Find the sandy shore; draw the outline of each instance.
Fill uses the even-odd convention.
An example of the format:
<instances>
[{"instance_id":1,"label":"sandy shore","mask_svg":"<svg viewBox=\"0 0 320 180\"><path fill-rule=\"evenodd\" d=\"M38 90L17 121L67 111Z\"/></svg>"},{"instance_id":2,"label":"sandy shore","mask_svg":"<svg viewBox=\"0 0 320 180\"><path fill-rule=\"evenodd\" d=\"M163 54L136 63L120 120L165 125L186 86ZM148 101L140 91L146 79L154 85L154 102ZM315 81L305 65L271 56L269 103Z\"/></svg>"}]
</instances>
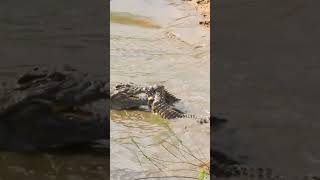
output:
<instances>
[{"instance_id":1,"label":"sandy shore","mask_svg":"<svg viewBox=\"0 0 320 180\"><path fill-rule=\"evenodd\" d=\"M210 0L184 0L187 1L195 7L203 17L203 19L198 23L201 25L202 25L207 28L210 28Z\"/></svg>"}]
</instances>

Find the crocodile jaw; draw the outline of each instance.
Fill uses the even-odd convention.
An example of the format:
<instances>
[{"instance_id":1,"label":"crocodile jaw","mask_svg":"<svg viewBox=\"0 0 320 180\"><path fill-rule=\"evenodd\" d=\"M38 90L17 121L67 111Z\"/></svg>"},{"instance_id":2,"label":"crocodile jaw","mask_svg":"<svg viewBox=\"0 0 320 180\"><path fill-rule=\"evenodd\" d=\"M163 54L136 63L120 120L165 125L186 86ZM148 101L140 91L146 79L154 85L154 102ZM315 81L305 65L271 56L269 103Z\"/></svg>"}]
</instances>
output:
<instances>
[{"instance_id":1,"label":"crocodile jaw","mask_svg":"<svg viewBox=\"0 0 320 180\"><path fill-rule=\"evenodd\" d=\"M147 94L141 93L139 94L130 96L125 94L118 94L111 97L111 109L119 110L130 109L138 109L143 106L147 106L148 104Z\"/></svg>"}]
</instances>

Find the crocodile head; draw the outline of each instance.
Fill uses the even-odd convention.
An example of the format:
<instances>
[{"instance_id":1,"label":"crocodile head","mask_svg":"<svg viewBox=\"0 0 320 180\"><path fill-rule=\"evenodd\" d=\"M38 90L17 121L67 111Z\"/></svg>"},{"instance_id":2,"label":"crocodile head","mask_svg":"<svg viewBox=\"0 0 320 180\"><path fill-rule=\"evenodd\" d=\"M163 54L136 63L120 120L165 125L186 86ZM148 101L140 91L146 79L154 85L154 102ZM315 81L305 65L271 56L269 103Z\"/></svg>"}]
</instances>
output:
<instances>
[{"instance_id":1,"label":"crocodile head","mask_svg":"<svg viewBox=\"0 0 320 180\"><path fill-rule=\"evenodd\" d=\"M20 150L36 149L66 146L73 144L87 143L107 138L108 124L106 112L106 101L107 94L105 86L105 82L93 79L86 74L72 69L56 70L45 70L42 68L34 68L34 69L22 75L17 82L17 87L8 92L5 96L0 98L1 102L0 117L0 144L1 148Z\"/></svg>"},{"instance_id":2,"label":"crocodile head","mask_svg":"<svg viewBox=\"0 0 320 180\"><path fill-rule=\"evenodd\" d=\"M111 93L110 97L111 101L111 109L115 109L119 110L124 109L138 109L142 107L149 106L150 109L150 104L153 99L156 92L161 92L162 96L166 103L170 105L180 100L166 90L163 85L155 85L143 87L138 86L132 83L122 84L124 83L118 83L112 90L111 88Z\"/></svg>"},{"instance_id":3,"label":"crocodile head","mask_svg":"<svg viewBox=\"0 0 320 180\"><path fill-rule=\"evenodd\" d=\"M138 109L148 105L147 96L145 92L144 88L138 86L132 83L122 84L124 83L119 83L112 89L111 90L110 101L111 99L111 109L121 110L126 109Z\"/></svg>"}]
</instances>

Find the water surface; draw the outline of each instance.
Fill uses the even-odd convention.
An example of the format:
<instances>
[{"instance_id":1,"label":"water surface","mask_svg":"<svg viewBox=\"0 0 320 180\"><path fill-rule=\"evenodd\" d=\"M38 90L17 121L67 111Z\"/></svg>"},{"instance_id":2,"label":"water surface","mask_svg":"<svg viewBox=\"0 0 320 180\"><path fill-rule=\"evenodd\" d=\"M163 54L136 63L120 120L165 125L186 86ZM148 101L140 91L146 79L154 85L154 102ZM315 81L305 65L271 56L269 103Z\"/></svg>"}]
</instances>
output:
<instances>
[{"instance_id":1,"label":"water surface","mask_svg":"<svg viewBox=\"0 0 320 180\"><path fill-rule=\"evenodd\" d=\"M111 63L111 84L118 82L133 82L140 85L163 84L174 94L183 100L179 106L191 113L208 116L210 107L209 60L209 32L198 26L198 15L193 8L180 1L163 0L159 1L145 0L137 0L129 1L119 0L111 2L111 40L110 45ZM208 168L209 160L209 131L209 124L201 125L190 119L184 119L172 121L163 120L159 117L148 112L130 111L111 111L111 179L115 180L119 179L146 178L179 179L185 178L197 179L200 168Z\"/></svg>"}]
</instances>

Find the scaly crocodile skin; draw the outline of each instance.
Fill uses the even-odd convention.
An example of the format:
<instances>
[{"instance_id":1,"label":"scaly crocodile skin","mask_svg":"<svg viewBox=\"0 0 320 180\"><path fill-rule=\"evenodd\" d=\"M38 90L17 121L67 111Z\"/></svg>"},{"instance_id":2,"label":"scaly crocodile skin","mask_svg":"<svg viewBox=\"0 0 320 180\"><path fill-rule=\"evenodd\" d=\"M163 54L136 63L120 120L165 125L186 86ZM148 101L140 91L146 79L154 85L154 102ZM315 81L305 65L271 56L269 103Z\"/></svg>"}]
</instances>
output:
<instances>
[{"instance_id":1,"label":"scaly crocodile skin","mask_svg":"<svg viewBox=\"0 0 320 180\"><path fill-rule=\"evenodd\" d=\"M159 86L154 86L147 91L149 103L149 105L151 108L153 113L157 113L158 114L163 118L167 119L182 118L189 118L196 119L199 123L204 124L202 123L207 123L210 121L210 117L199 117L195 115L189 114L187 114L179 110L172 105L174 101L174 100L179 99L168 93L168 91L164 89L164 86L157 85ZM175 98L172 101L171 99Z\"/></svg>"}]
</instances>

